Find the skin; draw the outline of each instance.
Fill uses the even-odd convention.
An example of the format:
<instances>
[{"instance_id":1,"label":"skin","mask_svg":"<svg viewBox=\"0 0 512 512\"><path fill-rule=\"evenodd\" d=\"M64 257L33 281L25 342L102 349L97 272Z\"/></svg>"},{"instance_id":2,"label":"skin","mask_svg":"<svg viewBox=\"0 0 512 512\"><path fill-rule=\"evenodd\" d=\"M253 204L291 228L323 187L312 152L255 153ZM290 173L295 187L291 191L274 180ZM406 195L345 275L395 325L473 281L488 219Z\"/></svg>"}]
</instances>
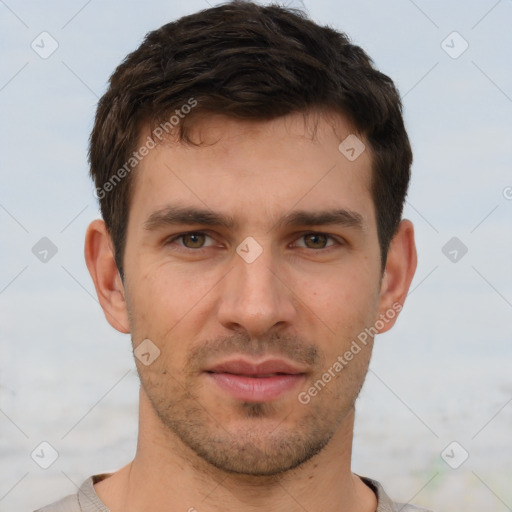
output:
<instances>
[{"instance_id":1,"label":"skin","mask_svg":"<svg viewBox=\"0 0 512 512\"><path fill-rule=\"evenodd\" d=\"M405 299L416 268L416 253L412 222L403 219L388 251L385 272L381 273L375 210L370 191L371 155L369 147L352 163L338 149L339 143L353 131L344 117L317 113L305 123L302 114L293 114L267 122L247 122L214 115L198 123L193 134L207 144L197 147L170 141L153 148L137 167L128 223L123 283L115 265L111 240L102 220L92 221L86 235L85 256L105 317L116 330L130 334L134 348L148 338L161 352L149 366L135 358L141 381L138 443L135 460L95 486L96 492L112 512L208 511L376 511L376 496L350 469L354 418L354 404L366 376L372 348L372 339L306 405L298 400L299 393L308 390L363 331ZM301 384L268 403L245 403L232 397L212 382L203 370L236 354L260 361L272 355L286 359L306 372ZM229 228L198 223L144 227L150 215L171 205L199 208L231 216L237 224ZM298 209L310 212L341 208L360 216L361 226L340 224L279 226L277 220ZM246 237L253 237L263 252L250 264L235 251ZM393 327L395 316L379 328L380 333ZM190 231L201 232L191 237L177 237ZM141 133L141 141L147 138L148 128Z\"/></svg>"}]
</instances>

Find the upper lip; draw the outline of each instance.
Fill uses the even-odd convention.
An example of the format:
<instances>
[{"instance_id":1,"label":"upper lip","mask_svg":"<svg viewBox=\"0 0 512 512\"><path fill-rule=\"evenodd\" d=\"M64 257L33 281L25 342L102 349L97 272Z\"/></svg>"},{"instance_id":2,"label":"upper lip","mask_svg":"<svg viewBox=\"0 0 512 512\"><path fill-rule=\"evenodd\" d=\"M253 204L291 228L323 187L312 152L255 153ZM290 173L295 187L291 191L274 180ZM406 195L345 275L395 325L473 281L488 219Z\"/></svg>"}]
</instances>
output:
<instances>
[{"instance_id":1,"label":"upper lip","mask_svg":"<svg viewBox=\"0 0 512 512\"><path fill-rule=\"evenodd\" d=\"M283 359L268 359L258 363L253 362L240 358L225 361L217 364L207 369L206 372L217 373L227 373L252 376L274 374L278 373L287 374L298 374L305 373L305 371L295 366L291 363Z\"/></svg>"}]
</instances>

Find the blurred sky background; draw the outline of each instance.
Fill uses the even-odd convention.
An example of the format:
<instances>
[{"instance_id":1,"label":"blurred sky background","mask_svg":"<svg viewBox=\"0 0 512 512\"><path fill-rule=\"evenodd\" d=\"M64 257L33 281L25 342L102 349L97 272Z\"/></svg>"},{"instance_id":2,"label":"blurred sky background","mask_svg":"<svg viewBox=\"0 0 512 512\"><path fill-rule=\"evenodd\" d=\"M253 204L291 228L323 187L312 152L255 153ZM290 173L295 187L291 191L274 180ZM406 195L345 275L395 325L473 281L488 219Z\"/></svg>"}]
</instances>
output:
<instances>
[{"instance_id":1,"label":"blurred sky background","mask_svg":"<svg viewBox=\"0 0 512 512\"><path fill-rule=\"evenodd\" d=\"M343 30L369 53L378 68L393 78L403 97L405 118L414 153L413 176L405 214L415 224L419 263L408 300L395 328L377 338L368 379L358 401L352 470L380 481L393 499L415 502L438 512L452 510L505 512L512 509L512 160L512 0L453 1L399 0L384 1L308 0L284 3L304 7L315 21ZM104 92L109 76L127 53L135 49L147 32L181 16L220 3L210 0L125 2L96 0L48 1L0 0L0 107L1 111L0 192L0 512L35 509L72 492L89 475L114 470L129 462L136 451L138 384L129 337L113 331L102 315L83 256L83 239L88 222L100 215L88 172L86 152L97 101ZM60 455L48 469L41 468L30 456L43 440L50 443ZM32 249L43 237L50 239L58 252L46 262L39 261ZM54 53L44 59L31 47L43 38L48 52L53 41L43 31L59 44Z\"/></svg>"}]
</instances>

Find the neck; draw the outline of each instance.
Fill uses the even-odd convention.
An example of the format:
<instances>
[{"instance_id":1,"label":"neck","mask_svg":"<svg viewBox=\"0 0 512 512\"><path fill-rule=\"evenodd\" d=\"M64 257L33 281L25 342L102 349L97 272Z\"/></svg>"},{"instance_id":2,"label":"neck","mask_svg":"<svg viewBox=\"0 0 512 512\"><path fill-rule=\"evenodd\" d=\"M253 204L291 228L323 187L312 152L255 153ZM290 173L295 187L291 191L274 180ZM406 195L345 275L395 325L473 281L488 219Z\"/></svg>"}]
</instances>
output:
<instances>
[{"instance_id":1,"label":"neck","mask_svg":"<svg viewBox=\"0 0 512 512\"><path fill-rule=\"evenodd\" d=\"M322 451L295 469L273 476L257 476L228 473L212 466L201 458L165 427L155 413L141 386L139 421L139 434L136 456L132 462L108 478L95 485L95 491L112 512L172 512L176 511L223 512L230 511L247 512L259 509L270 512L316 510L335 512L342 510L361 512L376 511L377 503L374 493L356 476L352 474L350 468L354 419L354 408L344 418L336 432Z\"/></svg>"}]
</instances>

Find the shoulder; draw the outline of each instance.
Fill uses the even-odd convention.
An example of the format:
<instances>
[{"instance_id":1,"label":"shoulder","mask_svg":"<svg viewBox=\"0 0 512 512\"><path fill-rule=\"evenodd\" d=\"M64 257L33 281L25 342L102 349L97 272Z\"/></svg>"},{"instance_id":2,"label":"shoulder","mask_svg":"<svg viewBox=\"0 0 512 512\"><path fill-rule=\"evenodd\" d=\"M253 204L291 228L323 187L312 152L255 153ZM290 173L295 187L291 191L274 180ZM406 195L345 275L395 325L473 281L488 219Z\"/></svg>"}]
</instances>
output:
<instances>
[{"instance_id":1,"label":"shoulder","mask_svg":"<svg viewBox=\"0 0 512 512\"><path fill-rule=\"evenodd\" d=\"M81 512L81 510L78 499L78 497L76 494L67 496L58 501L37 510L34 512Z\"/></svg>"},{"instance_id":2,"label":"shoulder","mask_svg":"<svg viewBox=\"0 0 512 512\"><path fill-rule=\"evenodd\" d=\"M109 512L109 510L96 493L93 485L111 475L111 473L101 473L87 478L81 485L76 494L66 496L58 501L39 509L33 512Z\"/></svg>"},{"instance_id":3,"label":"shoulder","mask_svg":"<svg viewBox=\"0 0 512 512\"><path fill-rule=\"evenodd\" d=\"M393 502L393 512L433 512L429 509L428 509L414 505L401 503Z\"/></svg>"},{"instance_id":4,"label":"shoulder","mask_svg":"<svg viewBox=\"0 0 512 512\"><path fill-rule=\"evenodd\" d=\"M406 503L401 503L393 501L385 492L380 482L377 481L370 478L357 475L363 482L375 492L378 503L377 512L432 512L431 510L418 506Z\"/></svg>"}]
</instances>

